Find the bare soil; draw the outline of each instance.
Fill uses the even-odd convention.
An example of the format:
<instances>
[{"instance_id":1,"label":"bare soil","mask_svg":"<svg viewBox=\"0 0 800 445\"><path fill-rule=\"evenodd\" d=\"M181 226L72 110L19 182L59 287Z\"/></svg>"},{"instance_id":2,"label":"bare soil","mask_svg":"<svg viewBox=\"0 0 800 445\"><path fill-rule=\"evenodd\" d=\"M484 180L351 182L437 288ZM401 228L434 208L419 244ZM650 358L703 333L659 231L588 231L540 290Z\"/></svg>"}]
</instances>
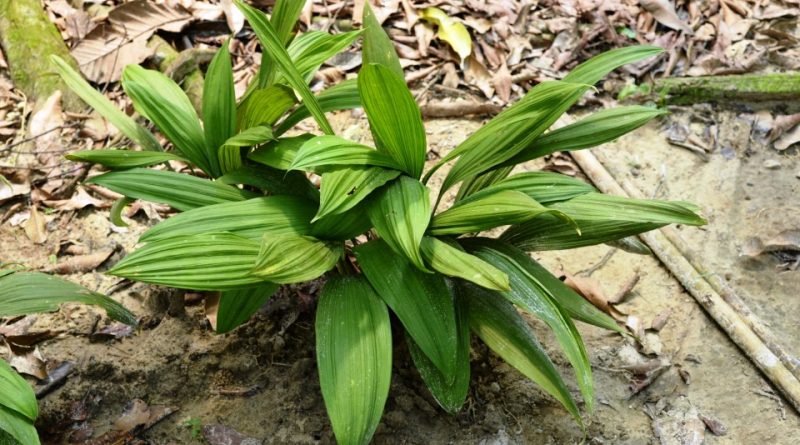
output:
<instances>
[{"instance_id":1,"label":"bare soil","mask_svg":"<svg viewBox=\"0 0 800 445\"><path fill-rule=\"evenodd\" d=\"M631 340L585 325L578 326L587 344L596 382L597 409L586 415L586 435L557 403L475 341L472 353L472 387L465 410L453 417L439 409L417 374L401 341L395 348L394 374L388 403L374 442L380 444L476 443L481 444L691 444L800 443L800 417L774 393L765 379L655 258L618 251L592 275L606 295L613 295L637 272L642 279L619 309L640 318L646 325L668 308L671 312L648 357L637 351ZM69 359L76 367L63 386L42 398L39 426L48 443L83 443L111 430L131 399L178 410L128 443L202 443L185 424L223 424L264 443L334 443L318 386L314 356L313 309L318 284L283 288L251 321L230 334L216 335L209 329L200 300L190 296L185 316L173 317L166 314L168 289L138 284L111 294L143 319L142 328L122 340L92 340L89 335L107 322L102 313L86 307L66 306L56 313L38 315L35 326L61 332L40 346L51 367ZM680 228L711 267L749 295L747 304L781 336L790 350L800 354L800 329L795 318L800 309L800 271L779 269L779 259L768 254L754 259L739 255L748 236L769 237L787 229L798 229L800 206L797 201L800 165L796 153L780 153L751 137L753 113L746 111L711 111L705 114L720 130L707 162L691 152L667 144L664 129L677 122L687 123L699 110L679 110L664 119L595 151L602 160L627 173L642 190L657 197L692 201L701 205L710 222L705 228ZM33 245L20 226L0 226L1 260L18 260L33 268L47 266L60 241L72 240L94 251L116 245L119 250L94 273L69 276L95 290L108 291L117 281L100 273L135 247L137 235L156 222L137 216L127 231L112 229L107 210L81 210L66 225L58 215L48 215L48 243ZM613 248L598 246L570 251L535 254L552 270L575 273L598 264ZM435 120L426 123L431 148L441 155L481 125L477 120ZM670 365L639 393L631 396L632 374L627 368L657 357ZM578 397L566 360L541 322L530 321ZM363 122L346 113L335 119L336 132L353 139L367 138ZM696 421L701 415L726 428L727 434L717 436ZM767 170L763 165L766 159L780 160L781 168Z\"/></svg>"}]
</instances>

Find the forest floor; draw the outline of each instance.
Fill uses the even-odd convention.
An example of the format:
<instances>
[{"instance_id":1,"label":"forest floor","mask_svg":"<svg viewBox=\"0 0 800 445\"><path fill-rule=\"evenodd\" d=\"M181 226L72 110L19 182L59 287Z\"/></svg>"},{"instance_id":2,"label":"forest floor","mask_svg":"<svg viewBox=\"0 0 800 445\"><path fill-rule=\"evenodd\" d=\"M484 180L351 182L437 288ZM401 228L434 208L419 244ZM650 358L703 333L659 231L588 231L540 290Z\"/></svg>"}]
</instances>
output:
<instances>
[{"instance_id":1,"label":"forest floor","mask_svg":"<svg viewBox=\"0 0 800 445\"><path fill-rule=\"evenodd\" d=\"M170 213L163 206L135 203L126 214L127 228L115 227L108 218L113 195L99 188L75 184L88 171L61 158L65 151L105 146L115 133L97 116L63 112L53 104L40 105L41 119L6 76L5 62L0 56L0 142L0 171L11 183L0 183L0 263L15 262L34 270L51 271L118 299L141 319L141 329L133 331L108 320L100 310L69 304L54 313L0 321L0 334L37 342L37 352L17 362L27 373L44 377L69 372L53 389L39 383L42 443L124 443L185 444L333 443L333 437L319 389L314 352L314 302L321 283L283 287L248 323L229 334L214 335L206 318L202 294L185 294L186 311L169 311L174 289L122 282L102 273L135 248L139 235ZM453 417L439 409L414 369L405 346L395 347L392 387L375 444L566 444L687 444L800 443L800 417L654 256L642 256L605 246L534 254L556 275L568 275L588 293L610 302L635 329L647 329L643 343L580 323L596 382L596 411L585 414L586 432L550 397L475 341L472 350L472 386L464 411ZM660 77L796 70L800 67L797 1L679 2L678 14L665 1L593 1L492 2L433 2L468 24L476 50L465 65L428 27L412 24L407 1L384 1L380 12L395 42L415 93L425 105L463 100L500 107L520 97L533 82L562 77L566 70L604 48L652 42L669 49L663 58L614 75L574 113L614 103L622 91L643 93L638 87ZM748 306L779 335L792 356L800 357L800 270L800 201L799 114L795 104L669 106L671 114L592 152L651 197L697 202L710 224L700 228L677 228L708 267L740 290ZM255 41L222 2L184 1L192 25L180 33L160 30L180 51L184 42L215 47L238 25L240 44L232 46L240 90L256 71ZM46 0L47 10L73 51L92 36L90 28L118 2L106 1L96 8L76 9L59 0ZM441 157L483 124L484 118L426 119L429 147ZM315 3L302 20L304 29L344 29L352 12L348 2L331 0ZM353 75L361 62L356 49L324 66L315 89ZM363 115L355 110L331 117L337 134L357 141L370 138ZM523 166L526 170L544 168L583 177L569 156L558 155ZM544 324L528 318L561 371L570 377L568 364ZM30 153L21 142L37 128L59 130L36 140ZM129 105L113 81L102 89L122 106ZM83 67L87 77L93 66L120 62L114 57L103 57ZM138 48L125 54L143 61L150 55ZM762 253L758 247L779 244L780 250ZM0 356L9 357L11 351L0 343Z\"/></svg>"}]
</instances>

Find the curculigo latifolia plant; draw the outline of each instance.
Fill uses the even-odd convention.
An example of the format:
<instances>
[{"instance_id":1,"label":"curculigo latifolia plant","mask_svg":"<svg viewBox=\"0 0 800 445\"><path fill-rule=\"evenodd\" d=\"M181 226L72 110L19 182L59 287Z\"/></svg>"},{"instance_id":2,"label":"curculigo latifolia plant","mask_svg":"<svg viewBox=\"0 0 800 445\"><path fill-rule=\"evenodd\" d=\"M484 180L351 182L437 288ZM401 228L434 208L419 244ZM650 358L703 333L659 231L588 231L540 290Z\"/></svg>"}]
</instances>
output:
<instances>
[{"instance_id":1,"label":"curculigo latifolia plant","mask_svg":"<svg viewBox=\"0 0 800 445\"><path fill-rule=\"evenodd\" d=\"M39 272L31 272L6 268L0 263L0 318L20 316L40 312L46 312L56 310L60 304L69 302L96 305L104 309L111 318L130 325L136 325L136 318L120 304L104 295L89 290L77 284ZM0 359L0 444L38 445L40 442L34 423L38 416L38 407L35 395L27 381L17 374L6 361Z\"/></svg>"},{"instance_id":2,"label":"curculigo latifolia plant","mask_svg":"<svg viewBox=\"0 0 800 445\"><path fill-rule=\"evenodd\" d=\"M430 392L446 412L456 413L466 400L470 377L470 337L473 333L498 355L544 389L581 424L578 404L518 309L541 319L551 330L574 371L586 410L592 411L594 394L590 363L574 319L620 332L614 320L583 299L529 256L528 252L621 242L629 247L643 248L633 235L674 223L697 226L706 223L693 204L603 195L581 180L550 172L511 173L515 165L558 151L584 149L613 140L665 112L650 107L630 106L600 111L567 126L548 131L555 121L611 70L658 54L663 50L645 45L605 52L578 66L561 81L543 82L462 142L425 172L427 145L421 114L405 82L395 49L367 5L362 31L335 35L312 31L292 38L292 32L303 2L277 0L271 17L236 0L260 42L264 58L258 74L242 100L236 102L227 44L215 55L206 75L201 121L183 91L165 75L136 66L126 67L121 84L136 108L172 143L172 151L164 151L152 133L115 108L62 61L54 59L62 76L84 99L142 149L78 151L69 158L102 164L112 170L88 180L126 196L112 208L112 219L118 222L121 209L133 198L166 204L181 212L147 230L140 238L141 245L107 273L143 282L195 290L220 292L217 331L226 333L248 319L281 285L327 277L316 312L316 350L321 390L335 436L343 445L368 443L379 423L390 388L393 340L389 312L399 319L412 359ZM357 77L314 95L308 85L315 68L363 35L362 67ZM368 119L375 146L363 145L334 135L324 112L362 106ZM324 134L286 137L285 132L310 115ZM202 172L199 176L150 167L177 159ZM428 181L446 163L450 167L432 205ZM453 204L439 206L444 193L459 186ZM509 226L497 237L480 236L490 229ZM311 174L319 176L319 188L309 180Z\"/></svg>"}]
</instances>

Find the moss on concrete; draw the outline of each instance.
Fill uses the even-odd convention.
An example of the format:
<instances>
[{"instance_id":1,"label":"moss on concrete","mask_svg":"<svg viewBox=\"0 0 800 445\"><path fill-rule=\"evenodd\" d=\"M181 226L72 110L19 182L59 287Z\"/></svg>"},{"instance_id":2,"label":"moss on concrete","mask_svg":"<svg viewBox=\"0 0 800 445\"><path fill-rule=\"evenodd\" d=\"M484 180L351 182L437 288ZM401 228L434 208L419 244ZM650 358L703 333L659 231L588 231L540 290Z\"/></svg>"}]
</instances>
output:
<instances>
[{"instance_id":1,"label":"moss on concrete","mask_svg":"<svg viewBox=\"0 0 800 445\"><path fill-rule=\"evenodd\" d=\"M34 101L44 100L56 90L63 90L62 103L65 109L71 111L79 111L86 107L78 96L68 90L52 67L49 58L53 53L66 60L77 69L77 65L68 50L55 26L49 19L43 9L39 0L0 0L0 42L7 60L13 84Z\"/></svg>"}]
</instances>

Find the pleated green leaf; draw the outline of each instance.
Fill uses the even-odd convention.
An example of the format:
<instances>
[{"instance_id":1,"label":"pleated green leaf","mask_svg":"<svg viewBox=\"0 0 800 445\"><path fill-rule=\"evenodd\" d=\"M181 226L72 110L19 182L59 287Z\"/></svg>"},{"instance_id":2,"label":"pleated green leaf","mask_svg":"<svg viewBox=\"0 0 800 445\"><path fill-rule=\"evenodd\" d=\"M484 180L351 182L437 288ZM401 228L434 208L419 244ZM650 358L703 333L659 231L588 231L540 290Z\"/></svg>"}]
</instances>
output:
<instances>
[{"instance_id":1,"label":"pleated green leaf","mask_svg":"<svg viewBox=\"0 0 800 445\"><path fill-rule=\"evenodd\" d=\"M534 87L518 103L501 113L457 147L439 162L426 174L425 181L442 165L451 160L460 157L444 181L442 191L446 190L457 183L503 164L526 148L563 114L573 103L579 99L590 86L596 83L611 71L619 67L663 52L661 48L645 46L637 46L608 51L590 59L580 65L564 78L562 82L545 82Z\"/></svg>"},{"instance_id":2,"label":"pleated green leaf","mask_svg":"<svg viewBox=\"0 0 800 445\"><path fill-rule=\"evenodd\" d=\"M484 173L466 179L462 182L455 199L456 203L484 189L489 187L506 178L513 171L513 166L502 166Z\"/></svg>"},{"instance_id":3,"label":"pleated green leaf","mask_svg":"<svg viewBox=\"0 0 800 445\"><path fill-rule=\"evenodd\" d=\"M567 286L540 264L523 252L500 241L475 238L464 241L467 248L488 261L493 261L488 258L499 258L498 262L492 262L500 268L514 266L521 273L508 273L512 280L512 292L503 295L527 311L526 306L532 306L534 302L520 303L514 300L524 301L526 297L515 286L524 289L528 284L535 285L555 302L558 307L568 316L602 328L620 332L624 332L613 319Z\"/></svg>"},{"instance_id":4,"label":"pleated green leaf","mask_svg":"<svg viewBox=\"0 0 800 445\"><path fill-rule=\"evenodd\" d=\"M281 46L285 46L291 39L293 30L304 6L303 2L295 0L276 0L272 12L270 23L274 29L277 40ZM275 64L269 53L262 54L262 62L254 85L258 88L265 88L273 84L278 73L275 68Z\"/></svg>"},{"instance_id":5,"label":"pleated green leaf","mask_svg":"<svg viewBox=\"0 0 800 445\"><path fill-rule=\"evenodd\" d=\"M320 205L315 220L331 215L340 214L353 208L361 202L377 188L401 175L399 171L367 166L349 166L327 171L321 175L320 190Z\"/></svg>"},{"instance_id":6,"label":"pleated green leaf","mask_svg":"<svg viewBox=\"0 0 800 445\"><path fill-rule=\"evenodd\" d=\"M231 185L242 184L254 187L274 195L291 195L304 197L315 202L319 202L319 192L302 172L288 172L253 163L246 163L237 169L227 173L217 180L222 183Z\"/></svg>"},{"instance_id":7,"label":"pleated green leaf","mask_svg":"<svg viewBox=\"0 0 800 445\"><path fill-rule=\"evenodd\" d=\"M100 185L116 192L132 198L165 204L182 211L209 205L232 201L242 201L246 199L256 197L253 193L221 183L200 178L185 174L147 169L135 168L128 170L108 173L88 179L87 183Z\"/></svg>"},{"instance_id":8,"label":"pleated green leaf","mask_svg":"<svg viewBox=\"0 0 800 445\"><path fill-rule=\"evenodd\" d=\"M561 201L565 201L584 194L596 191L594 187L583 181L558 173L538 171L517 174L494 183L462 199L458 204L463 204L486 197L503 190L513 190L524 193L542 205L546 205Z\"/></svg>"},{"instance_id":9,"label":"pleated green leaf","mask_svg":"<svg viewBox=\"0 0 800 445\"><path fill-rule=\"evenodd\" d=\"M318 306L315 325L317 361L322 394L337 442L343 445L365 445L369 443L379 423L388 394L391 378L392 346L390 319L386 306L378 297L364 278L353 276L336 276L328 280L323 289Z\"/></svg>"},{"instance_id":10,"label":"pleated green leaf","mask_svg":"<svg viewBox=\"0 0 800 445\"><path fill-rule=\"evenodd\" d=\"M626 106L613 108L594 113L574 123L547 133L536 139L531 145L509 160L505 164L514 165L559 151L570 151L593 147L612 141L644 125L655 117L667 114L666 110L640 106Z\"/></svg>"},{"instance_id":11,"label":"pleated green leaf","mask_svg":"<svg viewBox=\"0 0 800 445\"><path fill-rule=\"evenodd\" d=\"M105 150L92 150L78 151L67 154L66 158L73 161L87 162L99 164L114 169L122 169L138 167L146 167L173 160L188 162L188 161L179 156L172 153L165 152L104 149Z\"/></svg>"},{"instance_id":12,"label":"pleated green leaf","mask_svg":"<svg viewBox=\"0 0 800 445\"><path fill-rule=\"evenodd\" d=\"M509 290L509 278L506 273L479 258L464 251L457 243L444 241L434 237L424 237L421 244L421 253L427 264L436 271L448 276L461 278L489 289L504 291Z\"/></svg>"},{"instance_id":13,"label":"pleated green leaf","mask_svg":"<svg viewBox=\"0 0 800 445\"><path fill-rule=\"evenodd\" d=\"M57 310L60 304L73 302L101 306L111 318L129 325L137 325L136 317L120 304L106 296L89 290L79 285L47 274L36 272L14 272L0 270L0 317L10 317L40 312L49 312Z\"/></svg>"},{"instance_id":14,"label":"pleated green leaf","mask_svg":"<svg viewBox=\"0 0 800 445\"><path fill-rule=\"evenodd\" d=\"M281 284L288 284L308 281L319 277L334 267L336 263L342 256L344 252L342 242L323 241L309 236L291 235L274 235L268 232L262 239L259 255L251 274L260 277L265 280Z\"/></svg>"},{"instance_id":15,"label":"pleated green leaf","mask_svg":"<svg viewBox=\"0 0 800 445\"><path fill-rule=\"evenodd\" d=\"M503 243L492 240L473 240L470 251L475 255L492 264L507 274L511 282L510 289L506 292L499 292L499 294L525 311L539 318L549 326L575 371L578 383L588 410L592 411L594 403L594 391L591 367L583 342L567 311L561 308L553 292L536 277L540 275L540 267L525 253ZM599 318L616 326L610 318L595 308ZM592 305L584 300L587 305Z\"/></svg>"},{"instance_id":16,"label":"pleated green leaf","mask_svg":"<svg viewBox=\"0 0 800 445\"><path fill-rule=\"evenodd\" d=\"M284 137L270 142L256 149L248 155L248 159L268 166L280 170L289 170L301 146L314 136L310 134L303 134L303 135L292 137Z\"/></svg>"},{"instance_id":17,"label":"pleated green leaf","mask_svg":"<svg viewBox=\"0 0 800 445\"><path fill-rule=\"evenodd\" d=\"M272 236L285 235L307 235L310 230L310 221L316 209L314 202L299 197L286 195L277 195L252 199L244 201L228 202L196 208L173 216L159 223L144 233L140 238L140 242L151 242L173 237L215 232L227 232L259 242L265 233Z\"/></svg>"},{"instance_id":18,"label":"pleated green leaf","mask_svg":"<svg viewBox=\"0 0 800 445\"><path fill-rule=\"evenodd\" d=\"M412 359L423 380L434 398L445 411L451 414L456 414L464 404L468 393L470 378L470 339L469 322L465 305L460 300L459 296L453 292L456 313L457 333L457 350L455 366L455 378L451 381L443 374L439 370L406 332L406 339Z\"/></svg>"},{"instance_id":19,"label":"pleated green leaf","mask_svg":"<svg viewBox=\"0 0 800 445\"><path fill-rule=\"evenodd\" d=\"M217 310L216 323L216 327L215 331L220 334L229 332L246 322L260 308L264 305L279 287L276 283L266 283L259 286L242 289L237 289L221 292Z\"/></svg>"},{"instance_id":20,"label":"pleated green leaf","mask_svg":"<svg viewBox=\"0 0 800 445\"><path fill-rule=\"evenodd\" d=\"M363 201L351 209L341 213L331 214L315 220L312 224L311 229L311 235L317 238L325 240L333 240L342 241L351 239L365 233L372 227L367 214L367 203Z\"/></svg>"},{"instance_id":21,"label":"pleated green leaf","mask_svg":"<svg viewBox=\"0 0 800 445\"><path fill-rule=\"evenodd\" d=\"M358 78L358 87L362 105L368 118L373 136L378 150L391 156L404 172L416 179L421 175L425 160L427 146L425 130L423 125L420 111L403 78L398 76L385 66L376 64L364 64L361 69Z\"/></svg>"},{"instance_id":22,"label":"pleated green leaf","mask_svg":"<svg viewBox=\"0 0 800 445\"><path fill-rule=\"evenodd\" d=\"M128 255L107 273L137 281L186 289L203 290L225 290L249 287L264 282L261 278L249 275L259 255L260 243L231 233L203 233L205 234L172 237L146 244Z\"/></svg>"},{"instance_id":23,"label":"pleated green leaf","mask_svg":"<svg viewBox=\"0 0 800 445\"><path fill-rule=\"evenodd\" d=\"M627 47L614 49L600 54L580 64L567 75L563 80L569 82L592 85L598 82L610 72L624 65L635 62L658 55L664 52L663 48L645 45L638 45Z\"/></svg>"},{"instance_id":24,"label":"pleated green leaf","mask_svg":"<svg viewBox=\"0 0 800 445\"><path fill-rule=\"evenodd\" d=\"M34 394L29 384L7 364L4 360L0 359L0 407L4 407L16 412L27 418L31 422L35 421L39 414L38 405Z\"/></svg>"},{"instance_id":25,"label":"pleated green leaf","mask_svg":"<svg viewBox=\"0 0 800 445\"><path fill-rule=\"evenodd\" d=\"M567 224L562 220L546 214L535 220L512 226L501 235L500 239L526 251L562 250L607 243L622 238L656 229L667 224L659 223L637 222L622 222L614 220L589 220L573 219L575 225L580 228L581 232L577 233L574 226Z\"/></svg>"},{"instance_id":26,"label":"pleated green leaf","mask_svg":"<svg viewBox=\"0 0 800 445\"><path fill-rule=\"evenodd\" d=\"M5 439L3 431L13 438L11 445L39 445L40 443L37 432L32 421L26 418L22 414L0 405L0 439ZM6 396L6 393L0 396Z\"/></svg>"},{"instance_id":27,"label":"pleated green leaf","mask_svg":"<svg viewBox=\"0 0 800 445\"><path fill-rule=\"evenodd\" d=\"M113 224L118 227L127 227L128 225L122 218L122 211L130 204L134 201L134 199L124 196L115 201L112 205L109 211L109 218L112 223Z\"/></svg>"},{"instance_id":28,"label":"pleated green leaf","mask_svg":"<svg viewBox=\"0 0 800 445\"><path fill-rule=\"evenodd\" d=\"M459 157L446 177L442 186L443 191L463 180L483 173L511 158L528 146L549 127L573 104L578 100L589 87L584 84L579 84L555 81L541 83L534 87L518 102L498 115L468 138L436 164L435 168L454 158Z\"/></svg>"},{"instance_id":29,"label":"pleated green leaf","mask_svg":"<svg viewBox=\"0 0 800 445\"><path fill-rule=\"evenodd\" d=\"M361 30L336 34L332 34L321 31L309 31L300 35L291 42L287 49L289 55L301 76L308 82L310 82L314 74L323 63L349 46L361 33ZM276 82L281 82L281 77L279 76Z\"/></svg>"},{"instance_id":30,"label":"pleated green leaf","mask_svg":"<svg viewBox=\"0 0 800 445\"><path fill-rule=\"evenodd\" d=\"M81 75L62 59L55 55L51 55L50 58L66 85L107 120L123 134L143 149L149 151L162 151L163 149L153 134L119 109L111 101L85 81Z\"/></svg>"},{"instance_id":31,"label":"pleated green leaf","mask_svg":"<svg viewBox=\"0 0 800 445\"><path fill-rule=\"evenodd\" d=\"M321 109L325 112L357 108L361 106L360 97L358 93L357 79L347 79L319 93L316 97ZM306 106L302 104L293 111L275 128L275 135L281 135L303 120L311 116L310 112Z\"/></svg>"},{"instance_id":32,"label":"pleated green leaf","mask_svg":"<svg viewBox=\"0 0 800 445\"><path fill-rule=\"evenodd\" d=\"M224 141L223 145L237 147L249 147L259 145L275 139L271 128L264 126L256 126L248 128Z\"/></svg>"},{"instance_id":33,"label":"pleated green leaf","mask_svg":"<svg viewBox=\"0 0 800 445\"><path fill-rule=\"evenodd\" d=\"M395 253L381 240L374 240L368 243L357 246L354 251L363 272L377 293L399 318L407 332L440 372L444 375L448 383L454 382L456 374L456 364L458 345L456 319L453 298L443 275L422 273L402 256Z\"/></svg>"},{"instance_id":34,"label":"pleated green leaf","mask_svg":"<svg viewBox=\"0 0 800 445\"><path fill-rule=\"evenodd\" d=\"M578 408L563 380L545 351L526 322L508 301L494 292L463 282L460 291L465 297L468 309L470 327L486 345L504 360L538 385L562 404L573 417L582 425Z\"/></svg>"},{"instance_id":35,"label":"pleated green leaf","mask_svg":"<svg viewBox=\"0 0 800 445\"><path fill-rule=\"evenodd\" d=\"M237 109L235 96L233 74L231 62L231 56L228 48L230 40L227 40L217 52L211 62L206 73L203 86L202 111L204 124L203 128L206 141L212 155L227 142L236 132Z\"/></svg>"},{"instance_id":36,"label":"pleated green leaf","mask_svg":"<svg viewBox=\"0 0 800 445\"><path fill-rule=\"evenodd\" d=\"M251 7L239 0L234 0L237 6L245 16L258 37L262 47L262 51L269 56L269 60L275 63L286 78L288 84L299 94L324 133L329 134L334 133L327 119L305 81L293 64L284 46L285 42L263 13Z\"/></svg>"},{"instance_id":37,"label":"pleated green leaf","mask_svg":"<svg viewBox=\"0 0 800 445\"><path fill-rule=\"evenodd\" d=\"M435 235L453 235L479 232L504 225L515 224L530 220L544 214L554 214L568 220L561 212L543 206L522 192L511 190L502 190L489 194L483 194L477 198L461 201L445 211L434 216L428 233Z\"/></svg>"},{"instance_id":38,"label":"pleated green leaf","mask_svg":"<svg viewBox=\"0 0 800 445\"><path fill-rule=\"evenodd\" d=\"M360 144L335 136L325 136L315 137L305 142L297 152L289 170L311 170L315 167L320 167L342 165L368 165L398 169L398 165L391 157L368 146Z\"/></svg>"},{"instance_id":39,"label":"pleated green leaf","mask_svg":"<svg viewBox=\"0 0 800 445\"><path fill-rule=\"evenodd\" d=\"M406 176L402 176L380 190L368 209L369 218L379 236L397 253L405 256L418 268L423 271L429 271L422 260L419 247L423 236L428 226L431 210L429 192L427 188L417 180Z\"/></svg>"},{"instance_id":40,"label":"pleated green leaf","mask_svg":"<svg viewBox=\"0 0 800 445\"><path fill-rule=\"evenodd\" d=\"M128 65L123 72L122 83L124 90L132 100L136 110L156 125L159 129L183 156L214 177L219 176L219 169L215 147L211 151L206 143L204 132L196 112L184 91L170 78L155 70L147 70L137 65Z\"/></svg>"},{"instance_id":41,"label":"pleated green leaf","mask_svg":"<svg viewBox=\"0 0 800 445\"><path fill-rule=\"evenodd\" d=\"M295 104L297 100L293 91L285 85L273 85L266 88L255 90L245 98L239 106L238 111L238 129L243 130L258 126L272 126L287 111Z\"/></svg>"},{"instance_id":42,"label":"pleated green leaf","mask_svg":"<svg viewBox=\"0 0 800 445\"><path fill-rule=\"evenodd\" d=\"M370 5L365 2L363 13L363 24L364 36L362 50L362 54L363 64L379 64L389 69L398 79L404 79L404 74L392 42L379 23Z\"/></svg>"}]
</instances>

